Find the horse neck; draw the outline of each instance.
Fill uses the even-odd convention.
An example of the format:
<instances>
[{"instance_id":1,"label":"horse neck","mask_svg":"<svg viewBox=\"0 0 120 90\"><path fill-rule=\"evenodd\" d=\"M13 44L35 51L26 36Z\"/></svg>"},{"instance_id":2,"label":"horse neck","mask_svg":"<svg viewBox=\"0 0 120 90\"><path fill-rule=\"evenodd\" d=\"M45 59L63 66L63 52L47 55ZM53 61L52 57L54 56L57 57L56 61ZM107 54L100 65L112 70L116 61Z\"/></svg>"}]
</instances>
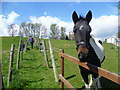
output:
<instances>
[{"instance_id":1,"label":"horse neck","mask_svg":"<svg viewBox=\"0 0 120 90\"><path fill-rule=\"evenodd\" d=\"M88 51L93 52L94 50L91 44L90 45L90 40L94 40L95 39L91 36L89 40L88 45L90 50Z\"/></svg>"}]
</instances>

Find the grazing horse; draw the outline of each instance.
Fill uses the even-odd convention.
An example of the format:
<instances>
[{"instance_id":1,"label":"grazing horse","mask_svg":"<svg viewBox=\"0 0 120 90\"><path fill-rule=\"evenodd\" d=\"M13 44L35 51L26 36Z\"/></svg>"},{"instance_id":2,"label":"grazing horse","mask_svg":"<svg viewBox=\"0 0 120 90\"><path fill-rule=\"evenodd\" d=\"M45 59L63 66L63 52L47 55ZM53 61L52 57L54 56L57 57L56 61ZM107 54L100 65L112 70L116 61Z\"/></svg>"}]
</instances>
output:
<instances>
[{"instance_id":1,"label":"grazing horse","mask_svg":"<svg viewBox=\"0 0 120 90\"><path fill-rule=\"evenodd\" d=\"M104 54L104 48L102 47L102 43L99 39L99 41L92 37L90 34L92 30L89 24L90 20L91 22L92 17L92 13L89 9L89 11L86 16L86 17L79 16L79 18L75 10L74 13L73 11L72 18L74 23L74 27L73 30L76 43L76 48L78 52L78 57L81 62L87 62L91 64L95 65L99 67L101 67L101 63L102 63L105 57ZM97 74L84 68L80 66L79 65L81 76L82 76L85 83L85 87L88 88L95 88L95 87L97 83L98 88L101 88L100 80L100 76ZM89 81L88 76L88 75L92 75L91 76L90 82L87 81Z\"/></svg>"}]
</instances>

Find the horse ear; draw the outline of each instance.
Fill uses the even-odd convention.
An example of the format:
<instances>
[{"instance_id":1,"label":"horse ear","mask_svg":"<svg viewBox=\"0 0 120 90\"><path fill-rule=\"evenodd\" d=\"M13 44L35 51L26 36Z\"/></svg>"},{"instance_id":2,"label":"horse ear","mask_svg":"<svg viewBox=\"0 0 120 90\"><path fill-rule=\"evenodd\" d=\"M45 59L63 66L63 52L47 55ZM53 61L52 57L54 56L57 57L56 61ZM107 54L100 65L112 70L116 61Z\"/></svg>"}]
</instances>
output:
<instances>
[{"instance_id":1,"label":"horse ear","mask_svg":"<svg viewBox=\"0 0 120 90\"><path fill-rule=\"evenodd\" d=\"M76 23L79 19L78 20L78 16L76 12L75 10L72 15L72 18L75 25Z\"/></svg>"},{"instance_id":2,"label":"horse ear","mask_svg":"<svg viewBox=\"0 0 120 90\"><path fill-rule=\"evenodd\" d=\"M90 9L86 16L86 21L87 19L88 23L90 22L92 18L92 13Z\"/></svg>"}]
</instances>

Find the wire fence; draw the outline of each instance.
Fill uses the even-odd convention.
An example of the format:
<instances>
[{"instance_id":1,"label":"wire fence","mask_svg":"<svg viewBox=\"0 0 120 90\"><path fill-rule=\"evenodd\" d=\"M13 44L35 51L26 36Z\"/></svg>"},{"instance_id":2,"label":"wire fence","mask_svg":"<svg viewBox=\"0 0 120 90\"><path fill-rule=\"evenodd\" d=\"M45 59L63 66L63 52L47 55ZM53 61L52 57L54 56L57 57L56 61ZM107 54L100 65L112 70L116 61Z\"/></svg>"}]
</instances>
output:
<instances>
[{"instance_id":1,"label":"wire fence","mask_svg":"<svg viewBox=\"0 0 120 90\"><path fill-rule=\"evenodd\" d=\"M9 59L10 57L9 55L5 61L4 59L4 63L2 60L2 65L5 65L8 61L9 63Z\"/></svg>"}]
</instances>

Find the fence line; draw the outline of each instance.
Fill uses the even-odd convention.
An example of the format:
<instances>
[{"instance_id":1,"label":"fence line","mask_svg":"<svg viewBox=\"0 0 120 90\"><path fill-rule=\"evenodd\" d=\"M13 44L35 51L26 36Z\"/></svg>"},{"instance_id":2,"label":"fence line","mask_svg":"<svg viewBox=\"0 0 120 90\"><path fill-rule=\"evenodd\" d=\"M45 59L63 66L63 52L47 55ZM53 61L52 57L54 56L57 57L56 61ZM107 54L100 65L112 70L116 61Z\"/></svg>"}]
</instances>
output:
<instances>
[{"instance_id":1,"label":"fence line","mask_svg":"<svg viewBox=\"0 0 120 90\"><path fill-rule=\"evenodd\" d=\"M74 88L64 77L60 74L59 73L59 77L64 84L69 88Z\"/></svg>"},{"instance_id":2,"label":"fence line","mask_svg":"<svg viewBox=\"0 0 120 90\"><path fill-rule=\"evenodd\" d=\"M20 56L20 60L23 60L23 56L24 44L23 39L21 42L20 51L21 55Z\"/></svg>"},{"instance_id":3,"label":"fence line","mask_svg":"<svg viewBox=\"0 0 120 90\"><path fill-rule=\"evenodd\" d=\"M6 64L9 60L10 56L8 56L8 58L3 62L1 62L2 65Z\"/></svg>"},{"instance_id":4,"label":"fence line","mask_svg":"<svg viewBox=\"0 0 120 90\"><path fill-rule=\"evenodd\" d=\"M53 51L51 41L49 39L48 43L49 43L50 54L52 62L53 69L54 73L55 81L58 82L57 72L55 63Z\"/></svg>"},{"instance_id":5,"label":"fence line","mask_svg":"<svg viewBox=\"0 0 120 90\"><path fill-rule=\"evenodd\" d=\"M90 64L86 62L85 63L81 62L77 59L71 56L66 54L62 51L59 55L61 56L62 62L61 64L64 64L63 58L64 60L64 58L70 61L83 67L98 74L114 82L118 84L120 84L120 76L116 74L109 71L103 69L94 65ZM64 69L62 72L61 70L61 73L64 73ZM62 66L60 67L65 67L63 66L65 65ZM65 76L63 75L62 75L63 77ZM63 88L62 85L61 88ZM61 68L63 69L65 68Z\"/></svg>"},{"instance_id":6,"label":"fence line","mask_svg":"<svg viewBox=\"0 0 120 90\"><path fill-rule=\"evenodd\" d=\"M28 52L27 51L28 40L25 40L25 47L24 52Z\"/></svg>"},{"instance_id":7,"label":"fence line","mask_svg":"<svg viewBox=\"0 0 120 90\"><path fill-rule=\"evenodd\" d=\"M9 65L8 76L7 87L9 87L9 83L11 82L12 78L12 70L13 64L14 52L15 45L13 43L11 46L10 59Z\"/></svg>"},{"instance_id":8,"label":"fence line","mask_svg":"<svg viewBox=\"0 0 120 90\"><path fill-rule=\"evenodd\" d=\"M46 48L45 40L42 40L43 49L44 53L45 61L48 68L49 68L48 59Z\"/></svg>"},{"instance_id":9,"label":"fence line","mask_svg":"<svg viewBox=\"0 0 120 90\"><path fill-rule=\"evenodd\" d=\"M52 49L61 51L63 49L58 48L54 48Z\"/></svg>"},{"instance_id":10,"label":"fence line","mask_svg":"<svg viewBox=\"0 0 120 90\"><path fill-rule=\"evenodd\" d=\"M64 78L64 57L61 57L61 60L60 69L61 74ZM64 83L61 79L60 87L63 89L64 87ZM64 53L64 50L62 50L62 53Z\"/></svg>"},{"instance_id":11,"label":"fence line","mask_svg":"<svg viewBox=\"0 0 120 90\"><path fill-rule=\"evenodd\" d=\"M19 69L20 59L20 51L21 47L22 39L20 38L18 49L18 50L17 58L16 69Z\"/></svg>"}]
</instances>

